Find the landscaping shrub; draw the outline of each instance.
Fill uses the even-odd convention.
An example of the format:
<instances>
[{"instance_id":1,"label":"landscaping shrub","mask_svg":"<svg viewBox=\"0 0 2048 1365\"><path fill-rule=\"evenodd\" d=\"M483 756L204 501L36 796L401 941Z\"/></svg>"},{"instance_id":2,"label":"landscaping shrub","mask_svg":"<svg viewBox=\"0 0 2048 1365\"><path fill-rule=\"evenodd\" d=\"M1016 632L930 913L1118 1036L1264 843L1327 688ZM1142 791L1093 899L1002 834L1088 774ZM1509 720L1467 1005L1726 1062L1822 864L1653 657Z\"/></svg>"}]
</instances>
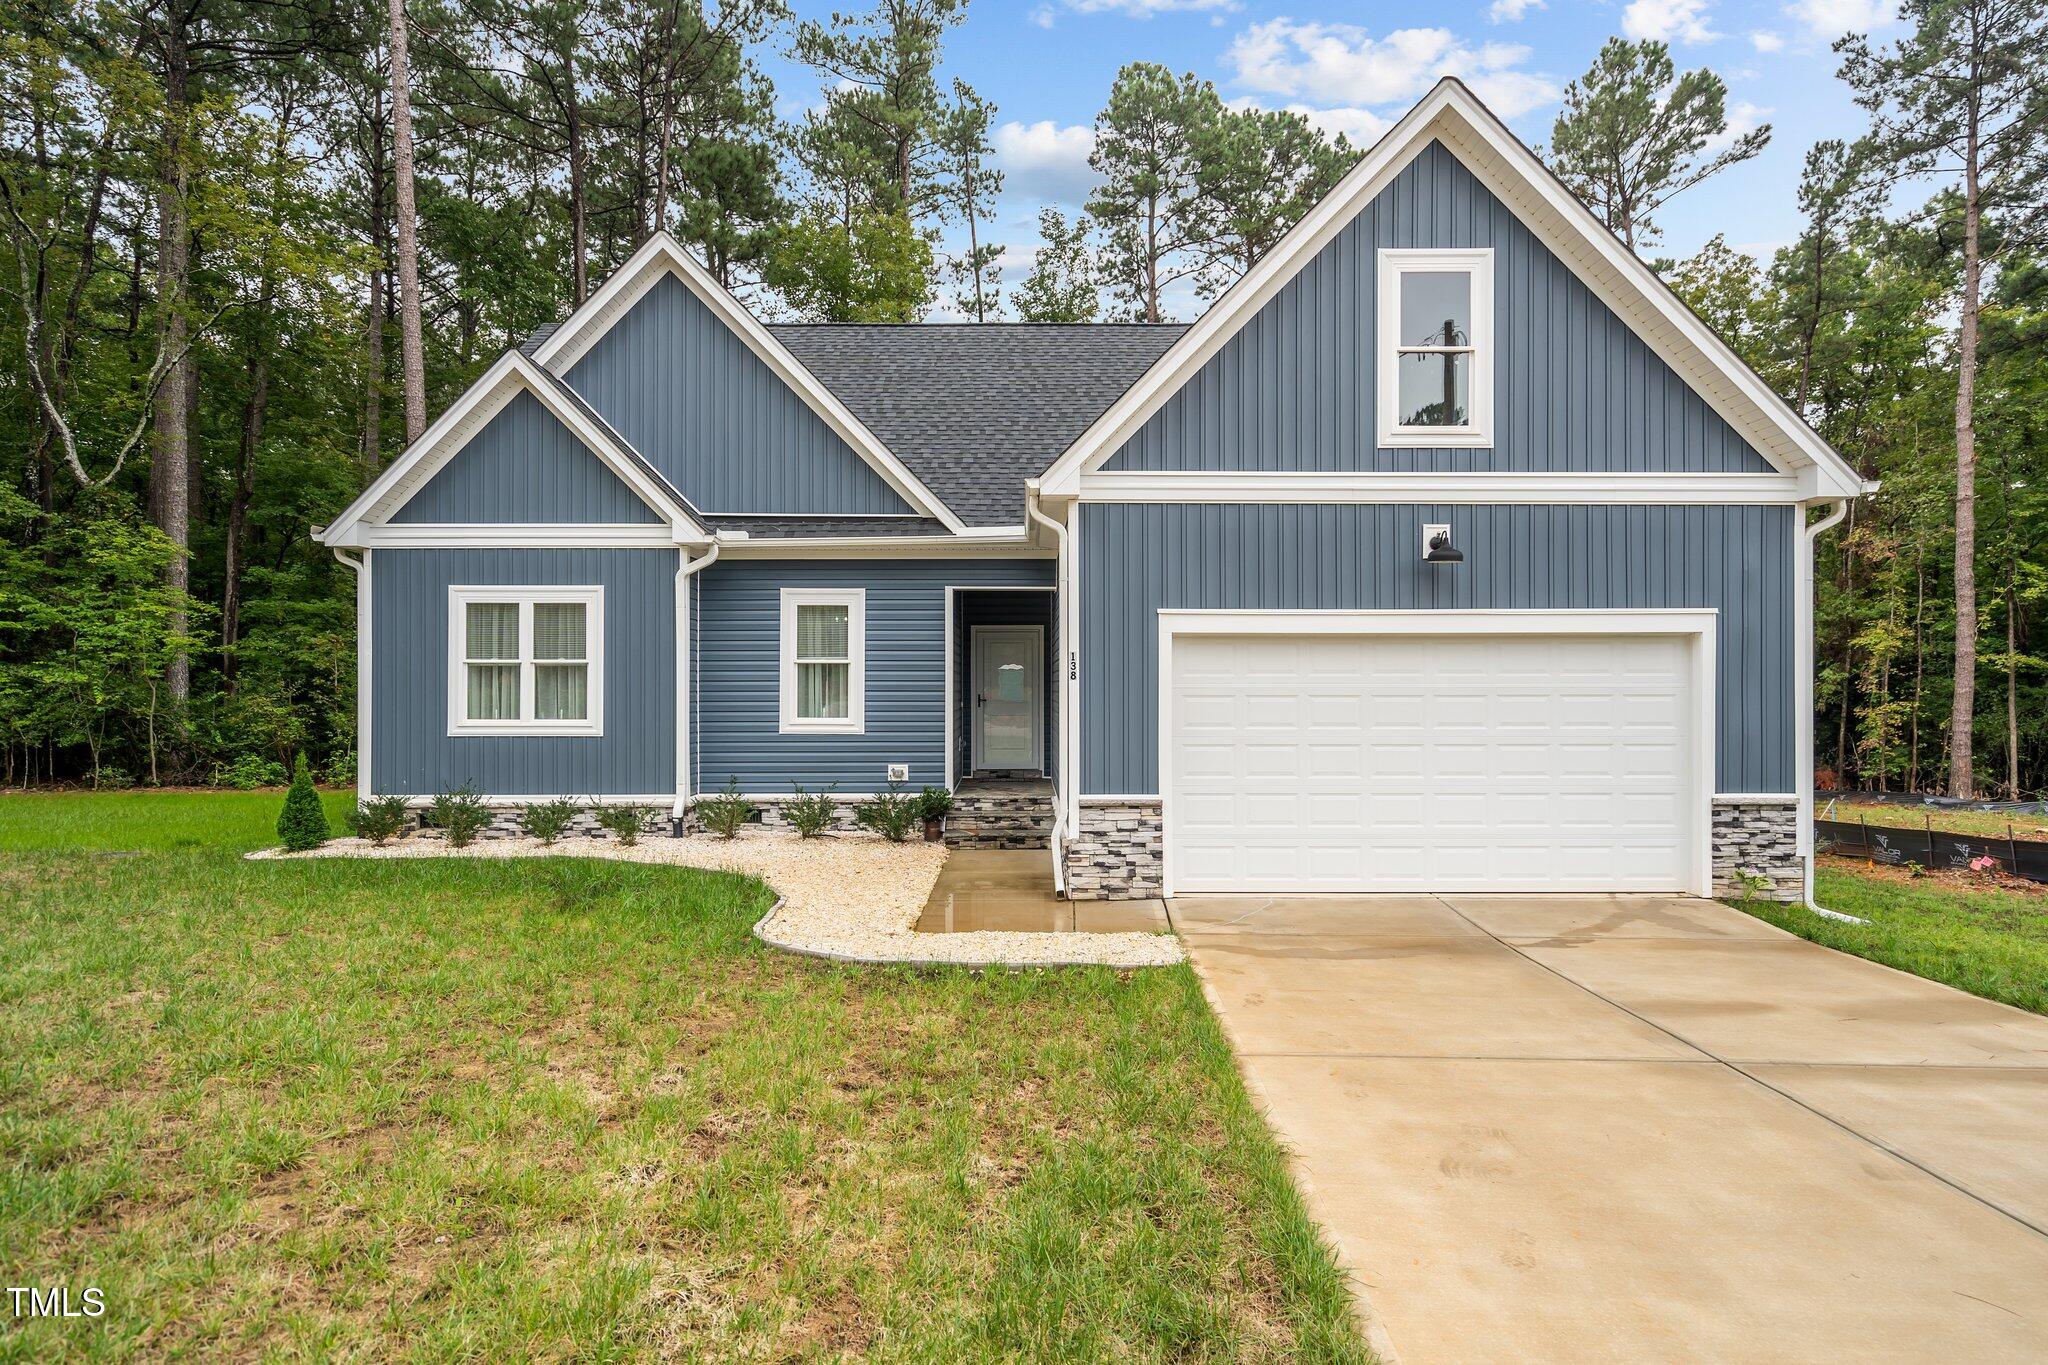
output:
<instances>
[{"instance_id":1,"label":"landscaping shrub","mask_svg":"<svg viewBox=\"0 0 2048 1365\"><path fill-rule=\"evenodd\" d=\"M808 794L799 784L792 783L795 795L781 806L783 817L804 840L816 837L832 827L835 814L835 803L830 793L834 788L829 786L823 791Z\"/></svg>"},{"instance_id":2,"label":"landscaping shrub","mask_svg":"<svg viewBox=\"0 0 2048 1365\"><path fill-rule=\"evenodd\" d=\"M927 785L917 797L920 819L928 821L944 819L950 812L954 801L952 793L945 788Z\"/></svg>"},{"instance_id":3,"label":"landscaping shrub","mask_svg":"<svg viewBox=\"0 0 2048 1365\"><path fill-rule=\"evenodd\" d=\"M286 784L288 776L283 766L275 761L252 754L246 754L238 757L219 771L219 784L239 790L249 790Z\"/></svg>"},{"instance_id":4,"label":"landscaping shrub","mask_svg":"<svg viewBox=\"0 0 2048 1365\"><path fill-rule=\"evenodd\" d=\"M698 804L699 815L706 829L722 838L729 840L735 838L739 830L755 814L755 807L739 793L737 778L733 775L724 791L716 795L700 798Z\"/></svg>"},{"instance_id":5,"label":"landscaping shrub","mask_svg":"<svg viewBox=\"0 0 2048 1365\"><path fill-rule=\"evenodd\" d=\"M311 770L304 753L297 754L291 786L277 824L277 832L284 848L291 851L302 851L320 847L330 836L330 828L318 794L313 785Z\"/></svg>"},{"instance_id":6,"label":"landscaping shrub","mask_svg":"<svg viewBox=\"0 0 2048 1365\"><path fill-rule=\"evenodd\" d=\"M641 834L651 831L656 815L655 808L635 805L606 805L597 808L595 817L601 828L612 834L625 846L634 846Z\"/></svg>"},{"instance_id":7,"label":"landscaping shrub","mask_svg":"<svg viewBox=\"0 0 2048 1365\"><path fill-rule=\"evenodd\" d=\"M407 824L407 802L404 796L388 795L359 802L352 817L352 824L357 835L379 846L403 833Z\"/></svg>"},{"instance_id":8,"label":"landscaping shrub","mask_svg":"<svg viewBox=\"0 0 2048 1365\"><path fill-rule=\"evenodd\" d=\"M909 833L921 820L922 798L901 791L900 784L891 783L885 791L856 806L854 816L856 823L881 835L891 842L903 842Z\"/></svg>"},{"instance_id":9,"label":"landscaping shrub","mask_svg":"<svg viewBox=\"0 0 2048 1365\"><path fill-rule=\"evenodd\" d=\"M465 784L451 792L438 794L430 805L428 819L432 825L442 830L450 846L458 848L467 846L490 824L491 814L473 787Z\"/></svg>"},{"instance_id":10,"label":"landscaping shrub","mask_svg":"<svg viewBox=\"0 0 2048 1365\"><path fill-rule=\"evenodd\" d=\"M550 801L530 803L523 808L520 819L524 833L549 847L562 836L579 810L577 804L564 798Z\"/></svg>"}]
</instances>

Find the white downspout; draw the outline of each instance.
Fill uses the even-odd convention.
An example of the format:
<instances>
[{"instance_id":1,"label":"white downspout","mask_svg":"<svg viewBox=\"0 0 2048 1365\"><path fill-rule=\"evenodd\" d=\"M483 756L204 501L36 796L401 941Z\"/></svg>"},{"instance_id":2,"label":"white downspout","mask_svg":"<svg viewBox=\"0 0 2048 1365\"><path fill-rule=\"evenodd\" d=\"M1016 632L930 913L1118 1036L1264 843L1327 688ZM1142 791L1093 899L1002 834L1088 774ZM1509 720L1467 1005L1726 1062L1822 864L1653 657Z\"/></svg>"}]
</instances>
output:
<instances>
[{"instance_id":1,"label":"white downspout","mask_svg":"<svg viewBox=\"0 0 2048 1365\"><path fill-rule=\"evenodd\" d=\"M352 571L356 582L357 664L357 789L359 801L367 801L373 796L370 751L371 729L371 581L366 550L361 558L352 559L339 547L330 546L330 551L337 561Z\"/></svg>"},{"instance_id":2,"label":"white downspout","mask_svg":"<svg viewBox=\"0 0 2048 1365\"><path fill-rule=\"evenodd\" d=\"M1841 522L1849 509L1848 499L1836 499L1832 511L1817 522L1804 526L1795 566L1795 666L1797 670L1799 710L1797 724L1798 762L1797 849L1802 865L1804 906L1823 917L1857 924L1868 921L1820 906L1815 898L1816 841L1814 831L1813 793L1814 783L1814 565L1817 537ZM1803 523L1805 512L1802 504L1797 513Z\"/></svg>"},{"instance_id":3,"label":"white downspout","mask_svg":"<svg viewBox=\"0 0 2048 1365\"><path fill-rule=\"evenodd\" d=\"M1069 832L1067 791L1075 781L1068 740L1072 719L1071 661L1076 645L1071 624L1073 615L1067 528L1044 514L1040 507L1036 480L1027 482L1026 517L1050 533L1057 553L1055 581L1059 644L1063 657L1057 679L1059 703L1056 716L1058 773L1053 796L1054 820L1050 838L1055 895L1065 896L1064 845Z\"/></svg>"},{"instance_id":4,"label":"white downspout","mask_svg":"<svg viewBox=\"0 0 2048 1365\"><path fill-rule=\"evenodd\" d=\"M718 559L722 546L714 533L707 552L697 559L689 559L687 550L679 546L679 567L675 577L676 655L676 795L671 814L673 819L681 819L685 813L691 792L689 783L692 655L690 645L689 580Z\"/></svg>"}]
</instances>

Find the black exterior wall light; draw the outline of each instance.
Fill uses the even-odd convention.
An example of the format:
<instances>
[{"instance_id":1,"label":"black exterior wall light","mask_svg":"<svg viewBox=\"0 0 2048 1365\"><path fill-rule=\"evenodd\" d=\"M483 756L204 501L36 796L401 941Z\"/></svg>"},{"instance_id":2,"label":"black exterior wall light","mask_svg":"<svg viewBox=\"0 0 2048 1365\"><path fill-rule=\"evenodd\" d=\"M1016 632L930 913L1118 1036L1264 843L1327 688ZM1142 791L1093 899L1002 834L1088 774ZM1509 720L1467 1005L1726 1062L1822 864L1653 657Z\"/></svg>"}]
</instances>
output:
<instances>
[{"instance_id":1,"label":"black exterior wall light","mask_svg":"<svg viewBox=\"0 0 2048 1365\"><path fill-rule=\"evenodd\" d=\"M1452 544L1450 533L1450 527L1446 524L1428 524L1423 527L1423 559L1426 564L1452 564L1464 562L1464 554Z\"/></svg>"}]
</instances>

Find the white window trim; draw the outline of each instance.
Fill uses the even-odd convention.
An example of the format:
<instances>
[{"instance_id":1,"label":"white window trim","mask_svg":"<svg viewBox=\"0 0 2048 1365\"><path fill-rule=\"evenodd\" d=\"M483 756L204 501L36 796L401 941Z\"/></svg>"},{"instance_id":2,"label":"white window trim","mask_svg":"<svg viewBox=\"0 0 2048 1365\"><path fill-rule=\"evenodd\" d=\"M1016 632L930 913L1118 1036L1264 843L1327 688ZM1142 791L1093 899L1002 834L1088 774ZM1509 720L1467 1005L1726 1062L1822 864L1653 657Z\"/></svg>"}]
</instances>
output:
<instances>
[{"instance_id":1,"label":"white window trim","mask_svg":"<svg viewBox=\"0 0 2048 1365\"><path fill-rule=\"evenodd\" d=\"M598 585L566 587L456 585L449 587L448 736L598 737L603 735L604 672L603 587ZM537 603L581 603L585 605L588 717L578 721L494 720L474 721L467 718L466 639L466 606L471 603L517 603L520 607L521 716L530 717L534 712L533 605Z\"/></svg>"},{"instance_id":2,"label":"white window trim","mask_svg":"<svg viewBox=\"0 0 2048 1365\"><path fill-rule=\"evenodd\" d=\"M780 598L780 732L814 734L865 734L865 666L866 660L865 589L782 588ZM845 606L848 610L848 646L849 654L848 715L843 718L801 718L797 713L798 700L796 650L798 607L810 605Z\"/></svg>"},{"instance_id":3,"label":"white window trim","mask_svg":"<svg viewBox=\"0 0 2048 1365\"><path fill-rule=\"evenodd\" d=\"M1377 259L1377 383L1378 445L1383 448L1488 448L1493 446L1493 380L1497 360L1493 323L1493 249L1412 249L1380 248ZM1405 426L1397 423L1400 292L1400 276L1413 272L1463 272L1471 277L1471 369L1470 422L1462 426Z\"/></svg>"}]
</instances>

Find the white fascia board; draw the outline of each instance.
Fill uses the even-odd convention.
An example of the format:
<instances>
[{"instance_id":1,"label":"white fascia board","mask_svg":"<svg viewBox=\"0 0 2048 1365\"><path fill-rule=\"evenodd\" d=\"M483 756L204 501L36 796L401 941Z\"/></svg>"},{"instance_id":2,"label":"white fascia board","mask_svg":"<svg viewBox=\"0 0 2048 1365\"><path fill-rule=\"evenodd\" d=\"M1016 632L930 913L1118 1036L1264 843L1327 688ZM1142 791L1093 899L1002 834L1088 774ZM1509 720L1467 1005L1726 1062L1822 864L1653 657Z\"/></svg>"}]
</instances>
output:
<instances>
[{"instance_id":1,"label":"white fascia board","mask_svg":"<svg viewBox=\"0 0 2048 1365\"><path fill-rule=\"evenodd\" d=\"M1023 535L988 538L969 536L936 536L830 537L750 539L731 540L721 536L722 556L728 559L1001 558L1054 559L1054 551L1036 545Z\"/></svg>"},{"instance_id":2,"label":"white fascia board","mask_svg":"<svg viewBox=\"0 0 2048 1365\"><path fill-rule=\"evenodd\" d=\"M1382 190L1433 138L1443 140L1487 188L1515 208L1519 217L1672 367L1689 379L1713 407L1782 472L1807 477L1810 497L1855 496L1867 489L1851 467L1603 226L1461 82L1446 77L1373 146L1362 160L1250 271L1245 274L1049 467L1038 483L1047 497L1078 494L1080 475L1099 468Z\"/></svg>"},{"instance_id":3,"label":"white fascia board","mask_svg":"<svg viewBox=\"0 0 2048 1365\"><path fill-rule=\"evenodd\" d=\"M557 523L462 524L411 523L362 524L353 532L356 543L373 548L635 548L672 550L679 544L671 528L665 524Z\"/></svg>"},{"instance_id":4,"label":"white fascia board","mask_svg":"<svg viewBox=\"0 0 2048 1365\"><path fill-rule=\"evenodd\" d=\"M1286 636L1423 635L1701 635L1713 632L1720 612L1713 608L1596 609L1175 609L1161 608L1157 613L1163 635L1271 635Z\"/></svg>"},{"instance_id":5,"label":"white fascia board","mask_svg":"<svg viewBox=\"0 0 2048 1365\"><path fill-rule=\"evenodd\" d=\"M1081 475L1077 495L1082 501L1139 503L1486 504L1530 504L1761 505L1798 503L1806 497L1799 480L1784 474L1577 472L1366 473L1306 471L1173 471L1124 473L1105 471Z\"/></svg>"},{"instance_id":6,"label":"white fascia board","mask_svg":"<svg viewBox=\"0 0 2048 1365\"><path fill-rule=\"evenodd\" d=\"M372 529L383 532L394 515L521 391L528 392L577 437L587 450L628 486L643 503L663 517L670 543L707 541L709 533L634 461L623 456L608 436L556 390L552 381L521 353L511 350L490 368L404 452L320 536L329 546L368 546Z\"/></svg>"},{"instance_id":7,"label":"white fascia board","mask_svg":"<svg viewBox=\"0 0 2048 1365\"><path fill-rule=\"evenodd\" d=\"M844 441L856 451L910 505L956 532L966 529L956 516L732 295L669 234L659 230L536 350L535 359L553 373L563 376L664 274L673 274L722 321Z\"/></svg>"}]
</instances>

